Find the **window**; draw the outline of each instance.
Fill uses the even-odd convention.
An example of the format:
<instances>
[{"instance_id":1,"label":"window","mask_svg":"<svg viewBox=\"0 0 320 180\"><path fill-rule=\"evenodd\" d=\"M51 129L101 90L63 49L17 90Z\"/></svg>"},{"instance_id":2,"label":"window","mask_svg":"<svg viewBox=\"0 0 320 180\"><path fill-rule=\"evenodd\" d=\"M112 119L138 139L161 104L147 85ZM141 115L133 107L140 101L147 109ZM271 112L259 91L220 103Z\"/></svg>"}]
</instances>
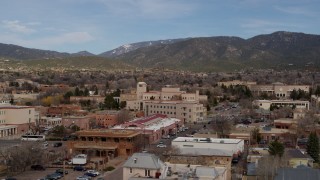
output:
<instances>
[{"instance_id":1,"label":"window","mask_svg":"<svg viewBox=\"0 0 320 180\"><path fill-rule=\"evenodd\" d=\"M29 110L29 114L31 114L31 110Z\"/></svg>"},{"instance_id":2,"label":"window","mask_svg":"<svg viewBox=\"0 0 320 180\"><path fill-rule=\"evenodd\" d=\"M145 176L150 176L150 170L145 169Z\"/></svg>"},{"instance_id":3,"label":"window","mask_svg":"<svg viewBox=\"0 0 320 180\"><path fill-rule=\"evenodd\" d=\"M130 168L130 173L132 173L132 168Z\"/></svg>"}]
</instances>

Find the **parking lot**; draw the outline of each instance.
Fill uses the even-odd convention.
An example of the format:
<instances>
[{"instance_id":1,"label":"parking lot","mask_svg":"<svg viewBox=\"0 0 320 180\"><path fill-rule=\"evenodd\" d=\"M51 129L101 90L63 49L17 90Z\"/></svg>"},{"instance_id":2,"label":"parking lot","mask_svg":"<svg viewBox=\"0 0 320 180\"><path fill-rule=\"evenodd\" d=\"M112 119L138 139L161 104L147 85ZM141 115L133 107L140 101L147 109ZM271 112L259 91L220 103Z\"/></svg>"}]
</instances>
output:
<instances>
[{"instance_id":1,"label":"parking lot","mask_svg":"<svg viewBox=\"0 0 320 180\"><path fill-rule=\"evenodd\" d=\"M55 172L56 170L56 168L48 168L44 171L42 171L28 170L18 175L12 176L18 180L37 180L43 178L44 178L49 174L51 174ZM74 171L71 169L67 169L68 173L64 178L66 180L76 180L77 177L80 176L84 175L84 172L78 171ZM98 178L96 177L91 179L93 179L93 180ZM62 180L64 179L62 178L61 178ZM102 174L101 176L103 176ZM98 177L100 177L99 175Z\"/></svg>"}]
</instances>

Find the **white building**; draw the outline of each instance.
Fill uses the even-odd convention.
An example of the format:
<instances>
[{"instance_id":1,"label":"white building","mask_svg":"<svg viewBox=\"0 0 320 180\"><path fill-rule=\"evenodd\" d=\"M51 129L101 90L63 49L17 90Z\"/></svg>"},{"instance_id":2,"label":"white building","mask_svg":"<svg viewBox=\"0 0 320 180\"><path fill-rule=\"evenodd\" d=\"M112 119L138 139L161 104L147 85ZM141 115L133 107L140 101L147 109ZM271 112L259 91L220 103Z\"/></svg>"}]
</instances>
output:
<instances>
[{"instance_id":1,"label":"white building","mask_svg":"<svg viewBox=\"0 0 320 180\"><path fill-rule=\"evenodd\" d=\"M271 105L274 105L278 107L286 107L284 106L294 107L298 109L305 109L309 110L310 105L309 101L293 100L255 100L254 102L253 100L253 105L259 106L258 107L266 110L270 110Z\"/></svg>"},{"instance_id":2,"label":"white building","mask_svg":"<svg viewBox=\"0 0 320 180\"><path fill-rule=\"evenodd\" d=\"M235 154L239 154L243 152L244 148L244 140L240 139L231 139L211 138L204 138L184 137L178 137L172 141L172 146L175 146L180 149L187 148L211 149L220 150L226 153L226 154L230 153Z\"/></svg>"},{"instance_id":3,"label":"white building","mask_svg":"<svg viewBox=\"0 0 320 180\"><path fill-rule=\"evenodd\" d=\"M124 163L123 168L123 180L127 180L137 178L142 178L161 179L165 179L165 178L167 174L168 168L158 157L153 154L145 153L135 153Z\"/></svg>"}]
</instances>

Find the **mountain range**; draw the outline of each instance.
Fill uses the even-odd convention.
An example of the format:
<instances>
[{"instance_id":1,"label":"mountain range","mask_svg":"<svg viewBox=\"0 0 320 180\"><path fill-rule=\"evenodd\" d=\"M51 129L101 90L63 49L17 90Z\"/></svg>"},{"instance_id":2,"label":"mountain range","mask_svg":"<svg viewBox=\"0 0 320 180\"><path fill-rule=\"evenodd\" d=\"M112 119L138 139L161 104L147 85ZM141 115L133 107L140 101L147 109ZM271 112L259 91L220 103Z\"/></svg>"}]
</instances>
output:
<instances>
[{"instance_id":1,"label":"mountain range","mask_svg":"<svg viewBox=\"0 0 320 180\"><path fill-rule=\"evenodd\" d=\"M57 59L82 56L88 58L93 65L96 58L92 58L92 56L107 57L108 60L112 59L123 63L133 67L152 68L164 68L180 70L203 71L230 71L238 69L251 67L254 68L275 68L279 67L286 68L290 67L299 68L311 65L317 68L320 64L320 35L316 35L300 33L279 31L269 34L260 35L247 39L243 39L238 37L226 36L206 37L163 40L142 42L124 45L112 50L97 55L84 51L72 54L46 50L32 49L14 45L0 44L0 57L21 60L48 59Z\"/></svg>"}]
</instances>

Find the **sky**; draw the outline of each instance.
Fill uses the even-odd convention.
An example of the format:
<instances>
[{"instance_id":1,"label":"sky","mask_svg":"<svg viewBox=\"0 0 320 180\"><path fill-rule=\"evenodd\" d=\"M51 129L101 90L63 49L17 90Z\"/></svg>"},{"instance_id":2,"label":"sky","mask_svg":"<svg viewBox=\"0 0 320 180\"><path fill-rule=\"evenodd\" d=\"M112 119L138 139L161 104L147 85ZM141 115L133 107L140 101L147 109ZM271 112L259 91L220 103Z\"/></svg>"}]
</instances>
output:
<instances>
[{"instance_id":1,"label":"sky","mask_svg":"<svg viewBox=\"0 0 320 180\"><path fill-rule=\"evenodd\" d=\"M320 34L320 0L315 0L0 0L0 43L13 44L33 48L73 53L85 50L97 54L113 49L125 44L144 41L194 37L227 36L236 36L247 39L260 34L267 34L277 31L301 32L311 34Z\"/></svg>"}]
</instances>

